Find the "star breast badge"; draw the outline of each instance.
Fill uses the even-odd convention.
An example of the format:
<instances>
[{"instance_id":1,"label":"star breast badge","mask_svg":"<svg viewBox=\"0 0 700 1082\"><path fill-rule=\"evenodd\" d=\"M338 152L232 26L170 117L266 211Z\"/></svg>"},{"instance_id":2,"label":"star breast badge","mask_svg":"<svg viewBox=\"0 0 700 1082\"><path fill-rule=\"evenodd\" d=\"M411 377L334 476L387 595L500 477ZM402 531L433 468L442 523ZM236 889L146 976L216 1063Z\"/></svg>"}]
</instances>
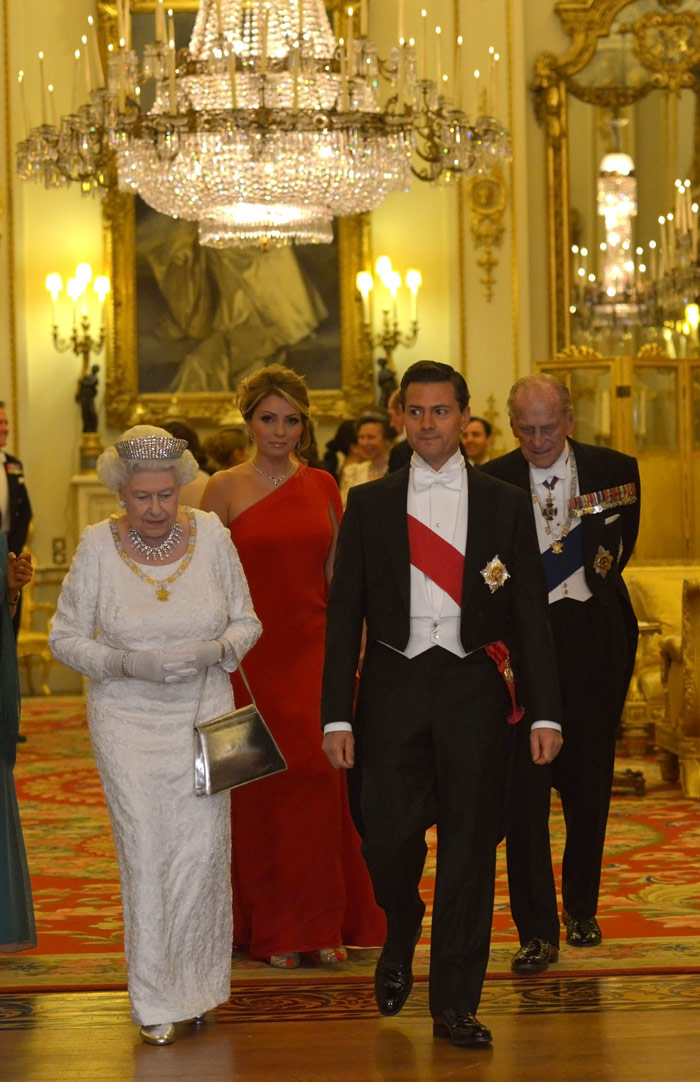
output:
<instances>
[{"instance_id":1,"label":"star breast badge","mask_svg":"<svg viewBox=\"0 0 700 1082\"><path fill-rule=\"evenodd\" d=\"M599 545L598 550L593 562L593 566L595 571L604 578L612 567L614 561L611 552Z\"/></svg>"},{"instance_id":2,"label":"star breast badge","mask_svg":"<svg viewBox=\"0 0 700 1082\"><path fill-rule=\"evenodd\" d=\"M500 559L498 555L491 559L480 572L491 593L494 593L499 587L503 586L510 575L505 565Z\"/></svg>"}]
</instances>

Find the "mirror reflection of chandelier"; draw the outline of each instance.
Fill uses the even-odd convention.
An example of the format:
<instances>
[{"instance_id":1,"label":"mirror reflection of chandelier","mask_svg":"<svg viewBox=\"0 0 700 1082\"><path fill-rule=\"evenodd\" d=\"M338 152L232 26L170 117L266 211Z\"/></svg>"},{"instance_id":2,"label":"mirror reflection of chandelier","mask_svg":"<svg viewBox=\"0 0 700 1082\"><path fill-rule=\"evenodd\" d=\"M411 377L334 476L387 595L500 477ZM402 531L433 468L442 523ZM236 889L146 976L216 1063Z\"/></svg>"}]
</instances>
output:
<instances>
[{"instance_id":1,"label":"mirror reflection of chandelier","mask_svg":"<svg viewBox=\"0 0 700 1082\"><path fill-rule=\"evenodd\" d=\"M173 12L165 13L164 0L155 0L155 40L140 58L132 48L130 1L117 0L118 47L111 49L107 70L103 75L96 40L83 39L83 57L76 51L76 65L86 64L87 102L60 119L49 124L47 108L42 104L42 124L30 129L17 149L17 174L52 187L78 182L84 191L101 193L115 186L138 194L159 212L199 222L200 243L215 246L331 241L333 218L374 210L390 192L408 189L412 175L431 182L486 168L510 156L509 134L493 116L480 116L472 124L460 107L460 48L455 48L454 94L448 95L438 53L436 78L429 70L423 17L420 59L413 40L402 36L400 10L399 43L383 63L367 34L367 3L363 0L340 16L345 36L334 37L323 0L201 0L188 50L175 51ZM140 108L140 90L153 79L156 99L147 113ZM380 74L390 83L392 97L381 106L377 90ZM42 65L42 102L46 96ZM411 167L414 153L421 167Z\"/></svg>"},{"instance_id":2,"label":"mirror reflection of chandelier","mask_svg":"<svg viewBox=\"0 0 700 1082\"><path fill-rule=\"evenodd\" d=\"M641 345L654 343L673 356L697 355L699 351L698 331L700 294L699 229L700 206L692 201L690 180L676 180L674 210L658 217L659 240L651 239L645 248L633 242L633 220L637 214L637 186L632 158L624 152L616 151L605 155L601 163L597 192L598 213L604 220L605 239L594 252L577 245L572 245L572 302L570 307L576 343L601 347L603 338L617 337L622 353L626 342L639 349Z\"/></svg>"}]
</instances>

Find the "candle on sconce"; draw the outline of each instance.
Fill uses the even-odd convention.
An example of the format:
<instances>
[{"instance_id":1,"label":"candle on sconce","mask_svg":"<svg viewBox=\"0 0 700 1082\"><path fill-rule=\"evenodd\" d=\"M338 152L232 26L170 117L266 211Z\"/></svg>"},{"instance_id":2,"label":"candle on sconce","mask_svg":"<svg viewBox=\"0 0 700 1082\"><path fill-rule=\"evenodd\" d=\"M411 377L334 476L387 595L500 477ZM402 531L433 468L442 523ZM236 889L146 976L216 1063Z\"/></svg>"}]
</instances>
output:
<instances>
[{"instance_id":1,"label":"candle on sconce","mask_svg":"<svg viewBox=\"0 0 700 1082\"><path fill-rule=\"evenodd\" d=\"M96 25L92 16L88 16L88 22L90 29L90 40L93 52L94 65L95 69L97 85L99 87L103 87L106 85L99 47Z\"/></svg>"},{"instance_id":2,"label":"candle on sconce","mask_svg":"<svg viewBox=\"0 0 700 1082\"><path fill-rule=\"evenodd\" d=\"M410 319L412 323L417 322L417 294L422 282L422 278L420 272L415 269L408 269L406 276L406 284L410 291Z\"/></svg>"},{"instance_id":3,"label":"candle on sconce","mask_svg":"<svg viewBox=\"0 0 700 1082\"><path fill-rule=\"evenodd\" d=\"M58 314L57 303L58 297L63 287L61 278L59 274L54 272L49 274L46 279L45 285L47 290L50 294L52 299L52 318L54 327L58 326Z\"/></svg>"},{"instance_id":4,"label":"candle on sconce","mask_svg":"<svg viewBox=\"0 0 700 1082\"><path fill-rule=\"evenodd\" d=\"M428 57L427 34L427 13L426 9L421 9L421 63L422 69L420 76L423 80L428 80Z\"/></svg>"},{"instance_id":5,"label":"candle on sconce","mask_svg":"<svg viewBox=\"0 0 700 1082\"><path fill-rule=\"evenodd\" d=\"M473 115L476 119L480 114L480 106L479 102L480 90L480 73L479 69L474 69L474 104Z\"/></svg>"},{"instance_id":6,"label":"candle on sconce","mask_svg":"<svg viewBox=\"0 0 700 1082\"><path fill-rule=\"evenodd\" d=\"M25 136L28 136L31 129L30 118L24 87L24 73L21 69L18 74L18 83L20 91L20 96L25 128Z\"/></svg>"},{"instance_id":7,"label":"candle on sconce","mask_svg":"<svg viewBox=\"0 0 700 1082\"><path fill-rule=\"evenodd\" d=\"M368 7L367 0L360 0L360 36L366 39L368 31Z\"/></svg>"},{"instance_id":8,"label":"candle on sconce","mask_svg":"<svg viewBox=\"0 0 700 1082\"><path fill-rule=\"evenodd\" d=\"M405 15L405 0L399 0L398 7L398 40L400 45L405 39L404 27Z\"/></svg>"},{"instance_id":9,"label":"candle on sconce","mask_svg":"<svg viewBox=\"0 0 700 1082\"><path fill-rule=\"evenodd\" d=\"M222 36L223 30L222 18L221 5L221 0L216 0L216 10L217 32L219 38L223 37Z\"/></svg>"},{"instance_id":10,"label":"candle on sconce","mask_svg":"<svg viewBox=\"0 0 700 1082\"><path fill-rule=\"evenodd\" d=\"M401 286L401 277L399 273L393 270L392 271L389 280L389 290L392 300L392 316L395 327L398 325L398 315L397 298L398 290Z\"/></svg>"},{"instance_id":11,"label":"candle on sconce","mask_svg":"<svg viewBox=\"0 0 700 1082\"><path fill-rule=\"evenodd\" d=\"M41 50L38 55L39 61L40 82L41 92L41 110L42 126L47 126L47 116L48 112L47 107L47 92L44 71L44 54Z\"/></svg>"},{"instance_id":12,"label":"candle on sconce","mask_svg":"<svg viewBox=\"0 0 700 1082\"><path fill-rule=\"evenodd\" d=\"M83 292L83 288L78 279L74 277L68 280L66 290L72 302L72 322L74 333L77 326L77 302Z\"/></svg>"},{"instance_id":13,"label":"candle on sconce","mask_svg":"<svg viewBox=\"0 0 700 1082\"><path fill-rule=\"evenodd\" d=\"M368 327L370 323L370 307L369 294L373 287L372 274L366 272L359 272L356 276L356 289L361 293L362 303L363 323Z\"/></svg>"},{"instance_id":14,"label":"candle on sconce","mask_svg":"<svg viewBox=\"0 0 700 1082\"><path fill-rule=\"evenodd\" d=\"M174 47L175 37L174 16L173 9L169 8L167 12L168 19L167 26L167 35L169 46L172 41Z\"/></svg>"},{"instance_id":15,"label":"candle on sconce","mask_svg":"<svg viewBox=\"0 0 700 1082\"><path fill-rule=\"evenodd\" d=\"M692 202L690 209L690 221L692 241L693 251L693 259L697 259L698 251L698 218L699 206L697 202Z\"/></svg>"}]
</instances>

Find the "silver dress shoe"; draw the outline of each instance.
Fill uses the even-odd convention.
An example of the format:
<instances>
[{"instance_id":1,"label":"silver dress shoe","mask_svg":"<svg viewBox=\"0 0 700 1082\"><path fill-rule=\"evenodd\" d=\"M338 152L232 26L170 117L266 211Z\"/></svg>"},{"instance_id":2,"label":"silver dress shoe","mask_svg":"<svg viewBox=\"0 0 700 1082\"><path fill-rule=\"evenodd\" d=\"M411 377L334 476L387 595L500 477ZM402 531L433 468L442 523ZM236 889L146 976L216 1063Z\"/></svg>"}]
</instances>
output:
<instances>
[{"instance_id":1,"label":"silver dress shoe","mask_svg":"<svg viewBox=\"0 0 700 1082\"><path fill-rule=\"evenodd\" d=\"M144 1025L140 1027L140 1036L145 1043L153 1045L166 1045L172 1043L176 1037L176 1032L174 1024L170 1023L162 1023L164 1024Z\"/></svg>"}]
</instances>

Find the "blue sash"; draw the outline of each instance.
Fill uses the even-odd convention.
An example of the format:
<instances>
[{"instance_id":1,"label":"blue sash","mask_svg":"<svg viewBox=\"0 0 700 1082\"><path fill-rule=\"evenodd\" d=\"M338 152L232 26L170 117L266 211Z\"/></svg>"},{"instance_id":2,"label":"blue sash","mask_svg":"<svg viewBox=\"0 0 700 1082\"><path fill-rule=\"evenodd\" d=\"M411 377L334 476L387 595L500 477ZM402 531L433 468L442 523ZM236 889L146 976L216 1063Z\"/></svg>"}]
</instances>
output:
<instances>
[{"instance_id":1,"label":"blue sash","mask_svg":"<svg viewBox=\"0 0 700 1082\"><path fill-rule=\"evenodd\" d=\"M554 589L583 566L582 529L580 525L562 539L563 552L554 554L550 548L541 554L549 592Z\"/></svg>"}]
</instances>

